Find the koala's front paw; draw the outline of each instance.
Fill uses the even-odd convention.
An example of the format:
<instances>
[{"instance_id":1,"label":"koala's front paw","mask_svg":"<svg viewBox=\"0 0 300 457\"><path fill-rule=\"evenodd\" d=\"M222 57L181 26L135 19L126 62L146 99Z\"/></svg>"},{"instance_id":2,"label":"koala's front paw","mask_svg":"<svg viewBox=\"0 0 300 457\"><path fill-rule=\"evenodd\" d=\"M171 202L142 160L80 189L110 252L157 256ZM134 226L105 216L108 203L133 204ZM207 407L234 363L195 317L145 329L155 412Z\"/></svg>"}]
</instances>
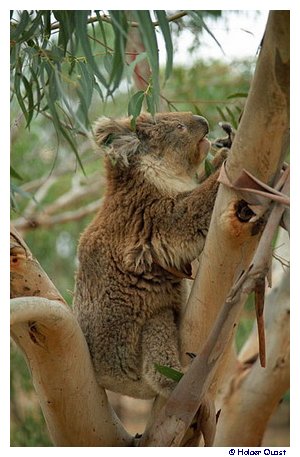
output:
<instances>
[{"instance_id":1,"label":"koala's front paw","mask_svg":"<svg viewBox=\"0 0 300 457\"><path fill-rule=\"evenodd\" d=\"M218 150L214 157L212 161L212 165L216 168L215 169L219 168L222 164L227 158L229 154L230 150L227 148L223 147L222 149Z\"/></svg>"},{"instance_id":2,"label":"koala's front paw","mask_svg":"<svg viewBox=\"0 0 300 457\"><path fill-rule=\"evenodd\" d=\"M213 142L213 147L218 148L225 148L230 149L234 140L235 136L235 131L231 125L230 123L224 122L219 122L219 125L224 131L227 135L226 137L217 139Z\"/></svg>"}]
</instances>

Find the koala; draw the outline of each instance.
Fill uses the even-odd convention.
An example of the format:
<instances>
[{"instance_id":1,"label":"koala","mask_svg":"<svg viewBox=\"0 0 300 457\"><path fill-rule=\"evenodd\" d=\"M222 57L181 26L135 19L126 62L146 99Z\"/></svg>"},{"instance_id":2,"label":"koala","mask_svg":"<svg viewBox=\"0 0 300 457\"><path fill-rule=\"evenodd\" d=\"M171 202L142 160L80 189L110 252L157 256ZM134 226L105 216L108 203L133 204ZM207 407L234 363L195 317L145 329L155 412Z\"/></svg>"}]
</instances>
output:
<instances>
[{"instance_id":1,"label":"koala","mask_svg":"<svg viewBox=\"0 0 300 457\"><path fill-rule=\"evenodd\" d=\"M200 165L210 149L210 143L206 136L209 130L208 123L205 118L185 112L160 113L153 117L146 113L139 116L133 130L130 118L115 120L104 118L95 124L94 135L97 145L104 149L107 184L103 204L94 219L81 235L78 248L79 267L76 276L74 300L74 311L87 341L99 384L107 389L137 398L150 399L159 394L167 398L176 383L156 371L155 364L168 366L181 371L178 328L181 312L187 300L185 281L191 274L191 262L198 257L203 249L218 187L218 170L199 185L197 174ZM214 158L214 166L219 167L226 156L223 151Z\"/></svg>"}]
</instances>

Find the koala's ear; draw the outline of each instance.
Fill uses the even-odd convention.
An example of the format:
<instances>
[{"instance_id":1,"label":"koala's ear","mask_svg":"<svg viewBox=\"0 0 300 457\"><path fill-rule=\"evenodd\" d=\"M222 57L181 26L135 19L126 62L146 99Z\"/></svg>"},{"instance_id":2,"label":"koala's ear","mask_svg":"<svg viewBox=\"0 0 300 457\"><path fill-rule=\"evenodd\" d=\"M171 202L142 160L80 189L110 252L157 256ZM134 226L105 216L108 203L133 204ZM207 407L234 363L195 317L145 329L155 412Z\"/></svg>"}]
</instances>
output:
<instances>
[{"instance_id":1,"label":"koala's ear","mask_svg":"<svg viewBox=\"0 0 300 457\"><path fill-rule=\"evenodd\" d=\"M130 119L115 120L107 118L100 118L96 123L93 131L96 144L100 147L106 147L105 152L107 156L114 160L114 162L128 166L130 158L137 153L140 142L135 133L131 129Z\"/></svg>"},{"instance_id":2,"label":"koala's ear","mask_svg":"<svg viewBox=\"0 0 300 457\"><path fill-rule=\"evenodd\" d=\"M115 120L105 117L101 117L103 118L98 119L95 124L93 130L95 140L97 145L101 147L102 146L108 146L112 143L115 138L132 133L130 126L130 120L128 119Z\"/></svg>"}]
</instances>

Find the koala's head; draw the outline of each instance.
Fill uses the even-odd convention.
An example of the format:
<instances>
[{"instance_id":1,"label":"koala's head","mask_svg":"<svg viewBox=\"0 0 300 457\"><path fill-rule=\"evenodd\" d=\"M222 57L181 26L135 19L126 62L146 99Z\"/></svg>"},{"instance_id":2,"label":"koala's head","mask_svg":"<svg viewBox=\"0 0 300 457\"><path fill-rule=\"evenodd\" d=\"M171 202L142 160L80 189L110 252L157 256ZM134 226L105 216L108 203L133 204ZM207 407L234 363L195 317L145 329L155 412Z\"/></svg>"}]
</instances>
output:
<instances>
[{"instance_id":1,"label":"koala's head","mask_svg":"<svg viewBox=\"0 0 300 457\"><path fill-rule=\"evenodd\" d=\"M115 120L104 118L100 119L96 124L94 131L95 140L98 146L105 146L107 154L112 160L115 166L126 167L129 165L138 165L140 161L147 156L166 166L179 167L190 174L195 172L209 150L210 145L209 141L205 138L209 130L208 123L205 118L186 112L175 112L171 113L162 113L156 114L154 118L150 115L145 113L140 115L136 121L136 129L132 130L130 118Z\"/></svg>"}]
</instances>

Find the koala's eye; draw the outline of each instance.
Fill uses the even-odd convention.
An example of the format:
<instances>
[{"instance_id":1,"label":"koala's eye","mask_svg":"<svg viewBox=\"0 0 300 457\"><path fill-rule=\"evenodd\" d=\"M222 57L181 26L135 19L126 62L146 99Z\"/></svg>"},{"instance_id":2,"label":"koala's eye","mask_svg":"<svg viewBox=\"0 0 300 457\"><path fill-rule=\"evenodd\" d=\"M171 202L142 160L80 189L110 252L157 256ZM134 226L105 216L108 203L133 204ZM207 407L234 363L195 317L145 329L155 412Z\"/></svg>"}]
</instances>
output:
<instances>
[{"instance_id":1,"label":"koala's eye","mask_svg":"<svg viewBox=\"0 0 300 457\"><path fill-rule=\"evenodd\" d=\"M179 123L178 125L177 123L177 129L182 130L183 130L187 127L183 124Z\"/></svg>"}]
</instances>

